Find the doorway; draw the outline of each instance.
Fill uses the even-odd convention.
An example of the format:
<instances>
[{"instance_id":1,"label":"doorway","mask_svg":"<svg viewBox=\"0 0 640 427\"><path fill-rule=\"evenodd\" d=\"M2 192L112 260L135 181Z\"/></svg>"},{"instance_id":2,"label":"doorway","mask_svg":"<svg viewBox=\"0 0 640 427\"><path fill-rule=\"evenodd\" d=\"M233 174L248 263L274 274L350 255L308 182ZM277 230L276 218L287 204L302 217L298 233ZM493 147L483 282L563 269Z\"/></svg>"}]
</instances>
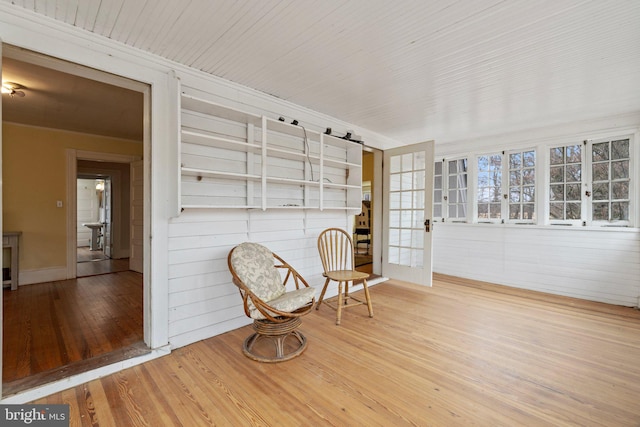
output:
<instances>
[{"instance_id":1,"label":"doorway","mask_svg":"<svg viewBox=\"0 0 640 427\"><path fill-rule=\"evenodd\" d=\"M143 296L150 285L143 275L130 270L128 261L131 239L124 236L131 228L129 217L123 212L130 209L129 169L132 163L141 159L149 136L147 120L150 92L147 85L18 49L3 46L3 77L22 82L30 89L20 103L3 100L3 163L13 167L3 169L4 227L21 230L20 285L16 291L3 290L3 397L148 352L144 325L149 322L143 308L150 303ZM97 197L95 185L93 189L98 211L96 222L101 224L95 235L95 245L109 261L123 261L118 273L85 276L78 271L78 244L77 197L78 177L102 182L101 197ZM140 137L117 136L93 131L101 124L112 132L117 127L118 119L104 126L114 114L135 115ZM85 113L94 115L92 125L77 119ZM56 107L38 108L37 102L57 101ZM34 113L43 110L49 115L38 121L37 114L24 115L24 111ZM66 91L64 95L53 93L58 89ZM99 96L83 97L93 91ZM56 121L47 121L55 113Z\"/></svg>"}]
</instances>

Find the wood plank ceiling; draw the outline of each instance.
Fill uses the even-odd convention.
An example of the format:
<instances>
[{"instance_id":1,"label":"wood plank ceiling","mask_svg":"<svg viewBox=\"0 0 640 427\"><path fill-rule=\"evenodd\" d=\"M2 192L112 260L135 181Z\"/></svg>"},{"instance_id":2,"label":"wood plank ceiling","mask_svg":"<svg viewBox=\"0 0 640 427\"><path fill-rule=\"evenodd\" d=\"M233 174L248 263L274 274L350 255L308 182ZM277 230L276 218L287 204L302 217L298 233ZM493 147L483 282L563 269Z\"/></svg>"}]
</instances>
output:
<instances>
[{"instance_id":1,"label":"wood plank ceiling","mask_svg":"<svg viewBox=\"0 0 640 427\"><path fill-rule=\"evenodd\" d=\"M159 0L1 0L100 35L355 124L408 144L433 138L441 142L640 111L640 0L404 0L396 2L380 0L259 0L229 1L195 0L183 1Z\"/></svg>"}]
</instances>

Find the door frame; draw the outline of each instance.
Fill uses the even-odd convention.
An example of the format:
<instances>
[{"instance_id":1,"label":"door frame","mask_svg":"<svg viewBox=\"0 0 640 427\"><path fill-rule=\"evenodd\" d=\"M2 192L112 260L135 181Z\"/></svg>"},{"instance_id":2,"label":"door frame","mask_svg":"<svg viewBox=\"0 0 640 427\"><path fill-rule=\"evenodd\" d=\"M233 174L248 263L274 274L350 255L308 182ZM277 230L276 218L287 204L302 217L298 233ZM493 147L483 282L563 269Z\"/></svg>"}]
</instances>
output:
<instances>
[{"instance_id":1,"label":"door frame","mask_svg":"<svg viewBox=\"0 0 640 427\"><path fill-rule=\"evenodd\" d=\"M66 165L66 181L67 187L66 191L67 207L66 229L67 245L67 254L66 256L67 264L66 268L67 272L66 279L73 279L77 277L77 246L76 242L77 230L77 161L82 160L97 161L129 164L134 161L141 160L140 156L118 154L88 151L72 149L66 149L67 160Z\"/></svg>"}]
</instances>

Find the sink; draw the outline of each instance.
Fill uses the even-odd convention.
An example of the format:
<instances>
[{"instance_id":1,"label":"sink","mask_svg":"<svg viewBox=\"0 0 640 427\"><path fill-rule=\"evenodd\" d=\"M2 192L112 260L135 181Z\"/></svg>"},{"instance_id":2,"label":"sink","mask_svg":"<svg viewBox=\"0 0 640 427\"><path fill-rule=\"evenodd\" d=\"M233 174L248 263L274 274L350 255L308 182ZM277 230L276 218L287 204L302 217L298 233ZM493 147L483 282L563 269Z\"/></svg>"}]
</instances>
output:
<instances>
[{"instance_id":1,"label":"sink","mask_svg":"<svg viewBox=\"0 0 640 427\"><path fill-rule=\"evenodd\" d=\"M101 231L104 224L97 222L91 223L83 223L82 225L90 229L91 229L91 235L90 250L93 251L100 250L99 239L102 234Z\"/></svg>"}]
</instances>

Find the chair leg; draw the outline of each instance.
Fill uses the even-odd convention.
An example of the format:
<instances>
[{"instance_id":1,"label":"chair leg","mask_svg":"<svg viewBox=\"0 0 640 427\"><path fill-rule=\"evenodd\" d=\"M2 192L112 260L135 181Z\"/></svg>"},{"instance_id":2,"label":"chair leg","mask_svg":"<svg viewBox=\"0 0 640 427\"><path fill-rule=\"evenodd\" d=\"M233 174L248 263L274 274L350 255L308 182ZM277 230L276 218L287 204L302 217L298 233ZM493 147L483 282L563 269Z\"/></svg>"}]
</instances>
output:
<instances>
[{"instance_id":1,"label":"chair leg","mask_svg":"<svg viewBox=\"0 0 640 427\"><path fill-rule=\"evenodd\" d=\"M363 280L363 285L365 296L366 301L368 307L369 317L373 317L373 309L371 300L370 296L366 279Z\"/></svg>"},{"instance_id":2,"label":"chair leg","mask_svg":"<svg viewBox=\"0 0 640 427\"><path fill-rule=\"evenodd\" d=\"M317 311L319 309L321 304L323 301L330 279L328 277L327 280L326 280L322 290L318 301L315 308L316 308Z\"/></svg>"},{"instance_id":3,"label":"chair leg","mask_svg":"<svg viewBox=\"0 0 640 427\"><path fill-rule=\"evenodd\" d=\"M337 312L336 325L340 325L341 319L342 310L342 306L344 302L343 295L343 282L338 282L338 295Z\"/></svg>"}]
</instances>

